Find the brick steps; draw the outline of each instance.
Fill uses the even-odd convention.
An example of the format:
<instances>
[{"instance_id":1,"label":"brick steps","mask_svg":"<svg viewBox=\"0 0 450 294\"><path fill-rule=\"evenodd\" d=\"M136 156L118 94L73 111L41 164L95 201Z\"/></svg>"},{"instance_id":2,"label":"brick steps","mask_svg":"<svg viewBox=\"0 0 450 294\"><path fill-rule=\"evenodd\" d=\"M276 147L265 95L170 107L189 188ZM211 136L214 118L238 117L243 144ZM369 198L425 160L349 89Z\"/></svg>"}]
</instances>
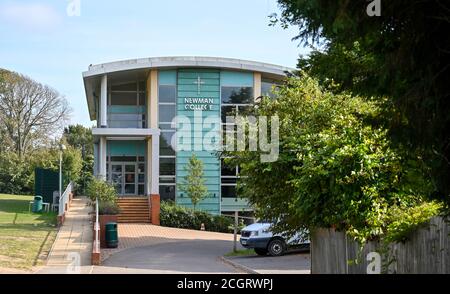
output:
<instances>
[{"instance_id":1,"label":"brick steps","mask_svg":"<svg viewBox=\"0 0 450 294\"><path fill-rule=\"evenodd\" d=\"M118 204L122 212L118 216L118 223L150 223L150 209L147 197L123 197L118 199Z\"/></svg>"}]
</instances>

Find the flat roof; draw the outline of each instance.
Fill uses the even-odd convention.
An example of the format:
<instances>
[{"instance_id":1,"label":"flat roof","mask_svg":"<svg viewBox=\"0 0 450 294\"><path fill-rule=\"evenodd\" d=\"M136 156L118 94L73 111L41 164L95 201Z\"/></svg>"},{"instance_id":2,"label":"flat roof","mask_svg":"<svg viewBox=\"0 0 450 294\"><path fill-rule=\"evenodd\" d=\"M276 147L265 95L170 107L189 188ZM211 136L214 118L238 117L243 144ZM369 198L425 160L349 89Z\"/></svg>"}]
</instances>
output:
<instances>
[{"instance_id":1,"label":"flat roof","mask_svg":"<svg viewBox=\"0 0 450 294\"><path fill-rule=\"evenodd\" d=\"M82 73L83 77L86 96L91 120L95 120L94 93L99 91L101 76L107 74L112 78L120 78L124 76L136 75L140 77L147 74L150 69L172 69L185 67L204 68L213 68L231 70L258 72L267 77L274 78L281 78L285 77L287 72L292 72L297 69L267 63L238 59L218 57L182 56L174 56L170 57L157 57L134 59L112 62L94 65L90 65L87 71Z\"/></svg>"},{"instance_id":2,"label":"flat roof","mask_svg":"<svg viewBox=\"0 0 450 294\"><path fill-rule=\"evenodd\" d=\"M89 66L88 71L83 72L83 77L86 78L110 73L140 69L163 68L192 67L203 67L251 71L265 73L282 76L285 76L285 72L295 71L295 69L267 63L246 60L217 57L180 56L178 57L158 57L135 59L126 60L93 65Z\"/></svg>"}]
</instances>

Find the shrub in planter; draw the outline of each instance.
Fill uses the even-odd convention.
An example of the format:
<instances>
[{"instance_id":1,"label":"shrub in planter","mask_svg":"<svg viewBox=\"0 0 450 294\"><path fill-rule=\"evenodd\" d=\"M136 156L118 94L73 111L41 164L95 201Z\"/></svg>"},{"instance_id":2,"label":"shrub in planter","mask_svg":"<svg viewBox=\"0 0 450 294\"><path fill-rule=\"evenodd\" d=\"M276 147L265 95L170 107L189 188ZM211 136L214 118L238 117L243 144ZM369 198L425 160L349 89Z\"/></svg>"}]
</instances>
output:
<instances>
[{"instance_id":1,"label":"shrub in planter","mask_svg":"<svg viewBox=\"0 0 450 294\"><path fill-rule=\"evenodd\" d=\"M115 203L114 202L110 202L100 201L99 204L99 214L102 215L116 215L120 214L120 210L119 206Z\"/></svg>"},{"instance_id":2,"label":"shrub in planter","mask_svg":"<svg viewBox=\"0 0 450 294\"><path fill-rule=\"evenodd\" d=\"M100 179L94 179L96 178L92 179L88 185L87 190L87 194L91 201L95 202L98 197L99 201L104 202L115 203L117 199L117 193L114 186L110 183Z\"/></svg>"}]
</instances>

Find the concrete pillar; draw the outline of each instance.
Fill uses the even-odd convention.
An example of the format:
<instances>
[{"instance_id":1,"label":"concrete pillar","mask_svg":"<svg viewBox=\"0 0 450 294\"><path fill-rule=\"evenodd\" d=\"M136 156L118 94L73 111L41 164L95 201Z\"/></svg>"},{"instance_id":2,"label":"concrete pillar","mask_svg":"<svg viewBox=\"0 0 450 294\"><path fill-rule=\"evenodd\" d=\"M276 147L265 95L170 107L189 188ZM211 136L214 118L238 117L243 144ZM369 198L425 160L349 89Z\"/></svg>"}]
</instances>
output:
<instances>
[{"instance_id":1,"label":"concrete pillar","mask_svg":"<svg viewBox=\"0 0 450 294\"><path fill-rule=\"evenodd\" d=\"M262 95L261 91L261 87L262 79L261 73L254 73L254 98L256 102L256 99Z\"/></svg>"},{"instance_id":2,"label":"concrete pillar","mask_svg":"<svg viewBox=\"0 0 450 294\"><path fill-rule=\"evenodd\" d=\"M158 70L152 69L147 80L147 111L149 118L148 127L156 129L158 128Z\"/></svg>"},{"instance_id":3,"label":"concrete pillar","mask_svg":"<svg viewBox=\"0 0 450 294\"><path fill-rule=\"evenodd\" d=\"M153 139L149 138L146 143L146 168L146 179L145 184L146 182L146 186L145 190L147 195L151 195L152 189L151 190L152 178L152 140Z\"/></svg>"},{"instance_id":4,"label":"concrete pillar","mask_svg":"<svg viewBox=\"0 0 450 294\"><path fill-rule=\"evenodd\" d=\"M160 135L153 135L151 141L152 145L151 152L152 150L151 159L151 168L152 172L151 179L151 194L159 194L159 159L160 139Z\"/></svg>"},{"instance_id":5,"label":"concrete pillar","mask_svg":"<svg viewBox=\"0 0 450 294\"><path fill-rule=\"evenodd\" d=\"M107 126L107 87L108 89L107 80L107 75L103 75L101 81L101 85L100 114L100 125L102 128L106 128Z\"/></svg>"},{"instance_id":6,"label":"concrete pillar","mask_svg":"<svg viewBox=\"0 0 450 294\"><path fill-rule=\"evenodd\" d=\"M106 176L107 172L106 170L107 154L107 145L106 147L107 142L106 137L101 137L99 143L99 159L98 164L99 162L99 178L106 180Z\"/></svg>"}]
</instances>

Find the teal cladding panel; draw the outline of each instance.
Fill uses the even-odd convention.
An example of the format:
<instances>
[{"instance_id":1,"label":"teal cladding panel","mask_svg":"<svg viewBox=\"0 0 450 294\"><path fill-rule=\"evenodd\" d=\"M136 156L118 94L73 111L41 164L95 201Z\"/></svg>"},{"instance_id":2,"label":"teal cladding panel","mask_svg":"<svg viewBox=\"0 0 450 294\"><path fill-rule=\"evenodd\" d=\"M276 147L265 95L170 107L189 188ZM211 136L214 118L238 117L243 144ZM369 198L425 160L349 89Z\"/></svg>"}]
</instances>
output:
<instances>
[{"instance_id":1,"label":"teal cladding panel","mask_svg":"<svg viewBox=\"0 0 450 294\"><path fill-rule=\"evenodd\" d=\"M222 71L221 74L221 85L224 86L248 87L253 87L254 81L253 73L251 72L247 72L227 71Z\"/></svg>"},{"instance_id":2,"label":"teal cladding panel","mask_svg":"<svg viewBox=\"0 0 450 294\"><path fill-rule=\"evenodd\" d=\"M108 141L107 144L108 154L111 156L145 156L145 142L143 141Z\"/></svg>"},{"instance_id":3,"label":"teal cladding panel","mask_svg":"<svg viewBox=\"0 0 450 294\"><path fill-rule=\"evenodd\" d=\"M176 85L177 83L177 74L176 70L160 70L159 73L158 81L159 85Z\"/></svg>"},{"instance_id":4,"label":"teal cladding panel","mask_svg":"<svg viewBox=\"0 0 450 294\"><path fill-rule=\"evenodd\" d=\"M191 133L185 132L178 130L178 138L190 138L191 142L192 150L195 138L204 136L211 129L201 128L201 133L194 134L194 111L189 108L189 105L208 105L208 111L202 111L202 121L208 116L220 117L220 78L221 74L218 70L200 69L180 69L178 72L177 115L187 117L191 119ZM186 169L189 160L193 153L204 163L204 172L206 183L208 190L208 196L198 206L199 209L215 214L220 214L220 162L213 151L202 150L202 151L181 151L177 152L176 165L176 182L180 184L184 182L184 178L187 174ZM192 207L192 203L185 193L181 192L177 187L176 203L183 206ZM191 103L184 98L208 98L213 99L212 103ZM198 84L200 77L200 89ZM210 110L209 106L212 106Z\"/></svg>"}]
</instances>

